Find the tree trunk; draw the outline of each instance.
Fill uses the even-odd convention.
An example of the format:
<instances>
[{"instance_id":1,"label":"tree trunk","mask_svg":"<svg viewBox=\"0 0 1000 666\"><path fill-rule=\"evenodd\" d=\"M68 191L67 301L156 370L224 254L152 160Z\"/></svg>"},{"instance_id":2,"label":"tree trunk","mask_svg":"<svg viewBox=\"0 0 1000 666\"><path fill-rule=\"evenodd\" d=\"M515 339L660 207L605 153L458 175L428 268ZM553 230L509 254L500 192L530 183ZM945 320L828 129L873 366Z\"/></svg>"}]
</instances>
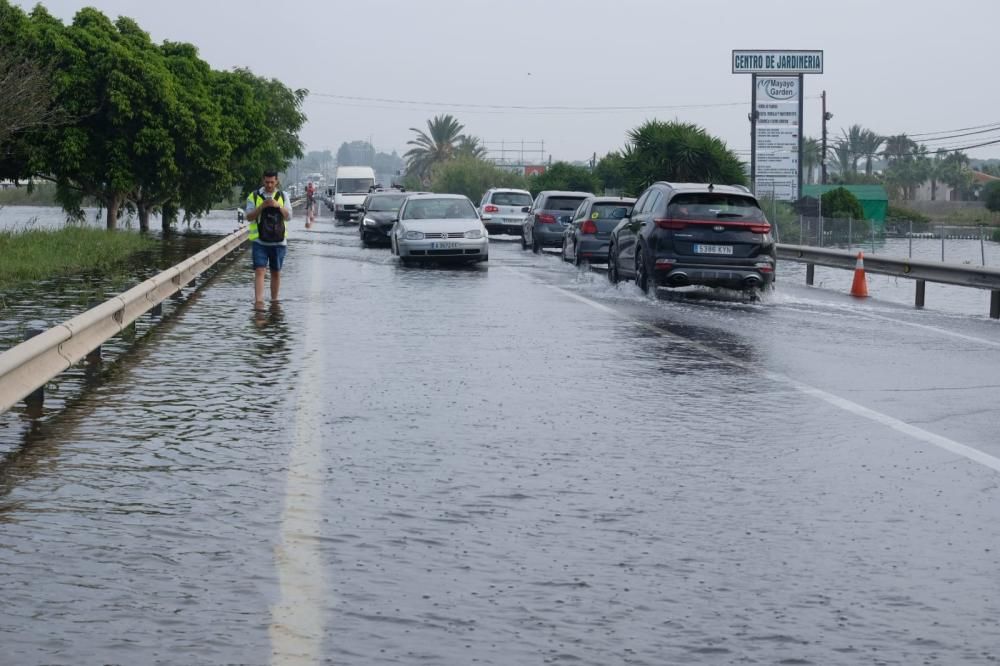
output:
<instances>
[{"instance_id":1,"label":"tree trunk","mask_svg":"<svg viewBox=\"0 0 1000 666\"><path fill-rule=\"evenodd\" d=\"M150 208L146 205L142 203L137 203L137 208L139 220L140 232L148 232L149 230Z\"/></svg>"},{"instance_id":2,"label":"tree trunk","mask_svg":"<svg viewBox=\"0 0 1000 666\"><path fill-rule=\"evenodd\" d=\"M106 199L107 229L110 230L116 230L118 227L118 212L120 201L120 196L117 194L112 194Z\"/></svg>"},{"instance_id":3,"label":"tree trunk","mask_svg":"<svg viewBox=\"0 0 1000 666\"><path fill-rule=\"evenodd\" d=\"M172 225L176 220L178 212L177 208L171 204L164 204L161 213L161 230L166 233L170 231Z\"/></svg>"},{"instance_id":4,"label":"tree trunk","mask_svg":"<svg viewBox=\"0 0 1000 666\"><path fill-rule=\"evenodd\" d=\"M936 180L932 178L931 181L931 201L935 201L936 199L937 184Z\"/></svg>"}]
</instances>

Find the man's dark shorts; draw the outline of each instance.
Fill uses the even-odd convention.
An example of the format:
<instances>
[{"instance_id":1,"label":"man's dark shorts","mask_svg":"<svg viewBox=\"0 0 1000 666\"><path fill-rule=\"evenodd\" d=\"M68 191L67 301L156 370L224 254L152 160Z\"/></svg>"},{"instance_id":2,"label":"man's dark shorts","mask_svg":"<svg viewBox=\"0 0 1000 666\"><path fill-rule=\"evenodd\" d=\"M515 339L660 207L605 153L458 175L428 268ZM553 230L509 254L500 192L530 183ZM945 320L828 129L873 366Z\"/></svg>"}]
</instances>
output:
<instances>
[{"instance_id":1,"label":"man's dark shorts","mask_svg":"<svg viewBox=\"0 0 1000 666\"><path fill-rule=\"evenodd\" d=\"M269 267L271 271L280 271L286 254L287 247L283 245L266 246L254 241L252 244L252 261L254 269L266 268Z\"/></svg>"}]
</instances>

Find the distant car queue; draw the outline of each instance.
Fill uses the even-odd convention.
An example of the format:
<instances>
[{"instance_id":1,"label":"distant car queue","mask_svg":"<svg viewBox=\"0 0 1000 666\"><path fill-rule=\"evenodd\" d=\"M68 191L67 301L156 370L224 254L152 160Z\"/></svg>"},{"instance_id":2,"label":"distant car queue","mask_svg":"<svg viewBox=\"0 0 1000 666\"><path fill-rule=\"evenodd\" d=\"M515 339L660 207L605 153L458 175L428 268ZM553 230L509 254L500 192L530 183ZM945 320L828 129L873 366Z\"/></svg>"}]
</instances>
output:
<instances>
[{"instance_id":1,"label":"distant car queue","mask_svg":"<svg viewBox=\"0 0 1000 666\"><path fill-rule=\"evenodd\" d=\"M496 187L485 192L478 208L464 195L372 189L357 209L358 232L362 246L387 245L403 264L434 262L476 263L489 261L489 233L518 236L523 249L539 253L545 248L559 248L562 259L580 265L584 263L607 264L611 282L632 279L646 293L658 287L682 287L692 285L729 288L755 293L772 286L776 264L775 238L771 226L753 194L744 186L657 182L646 188L636 199L573 191L541 191L533 199L528 191Z\"/></svg>"}]
</instances>

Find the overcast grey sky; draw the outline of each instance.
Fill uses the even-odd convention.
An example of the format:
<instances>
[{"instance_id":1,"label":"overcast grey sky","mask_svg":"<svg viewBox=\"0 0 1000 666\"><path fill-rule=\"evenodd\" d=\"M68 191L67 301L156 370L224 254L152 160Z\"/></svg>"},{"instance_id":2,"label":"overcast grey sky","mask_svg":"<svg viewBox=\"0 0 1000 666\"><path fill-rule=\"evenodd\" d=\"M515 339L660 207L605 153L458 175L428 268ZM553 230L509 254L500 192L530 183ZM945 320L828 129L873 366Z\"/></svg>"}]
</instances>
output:
<instances>
[{"instance_id":1,"label":"overcast grey sky","mask_svg":"<svg viewBox=\"0 0 1000 666\"><path fill-rule=\"evenodd\" d=\"M437 113L453 113L471 133L488 142L543 140L553 159L581 160L622 146L627 131L649 117L697 122L738 150L749 150L750 76L730 74L731 49L824 49L825 74L806 77L805 135L820 136L820 90L827 90L832 136L855 122L884 134L924 133L1000 123L1000 92L995 71L1000 0L843 0L835 3L812 0L505 0L384 0L263 2L259 0L46 0L42 4L67 23L82 6L95 6L109 16L131 16L157 40L192 42L215 69L243 66L312 93L304 106L309 119L302 134L307 150L337 149L342 141L370 138L378 150L404 152L413 128ZM634 106L662 108L642 111L552 111L471 107L476 106ZM1000 130L927 144L949 148L1000 139ZM966 151L973 157L1000 157L999 144ZM328 95L415 101L422 104L337 99ZM277 23L282 46L267 38ZM35 2L16 0L28 10Z\"/></svg>"}]
</instances>

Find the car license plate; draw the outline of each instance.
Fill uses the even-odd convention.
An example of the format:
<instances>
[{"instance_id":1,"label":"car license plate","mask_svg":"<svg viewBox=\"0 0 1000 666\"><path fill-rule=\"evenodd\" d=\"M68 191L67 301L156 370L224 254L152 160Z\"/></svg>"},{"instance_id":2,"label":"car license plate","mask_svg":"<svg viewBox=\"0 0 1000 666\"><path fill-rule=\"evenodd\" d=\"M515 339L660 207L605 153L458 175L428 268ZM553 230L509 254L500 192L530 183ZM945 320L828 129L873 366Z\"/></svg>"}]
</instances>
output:
<instances>
[{"instance_id":1,"label":"car license plate","mask_svg":"<svg viewBox=\"0 0 1000 666\"><path fill-rule=\"evenodd\" d=\"M694 249L695 253L704 254L727 255L733 255L733 246L725 245L715 245L695 244Z\"/></svg>"},{"instance_id":2,"label":"car license plate","mask_svg":"<svg viewBox=\"0 0 1000 666\"><path fill-rule=\"evenodd\" d=\"M459 247L459 243L453 242L435 242L431 244L431 249L455 249Z\"/></svg>"}]
</instances>

